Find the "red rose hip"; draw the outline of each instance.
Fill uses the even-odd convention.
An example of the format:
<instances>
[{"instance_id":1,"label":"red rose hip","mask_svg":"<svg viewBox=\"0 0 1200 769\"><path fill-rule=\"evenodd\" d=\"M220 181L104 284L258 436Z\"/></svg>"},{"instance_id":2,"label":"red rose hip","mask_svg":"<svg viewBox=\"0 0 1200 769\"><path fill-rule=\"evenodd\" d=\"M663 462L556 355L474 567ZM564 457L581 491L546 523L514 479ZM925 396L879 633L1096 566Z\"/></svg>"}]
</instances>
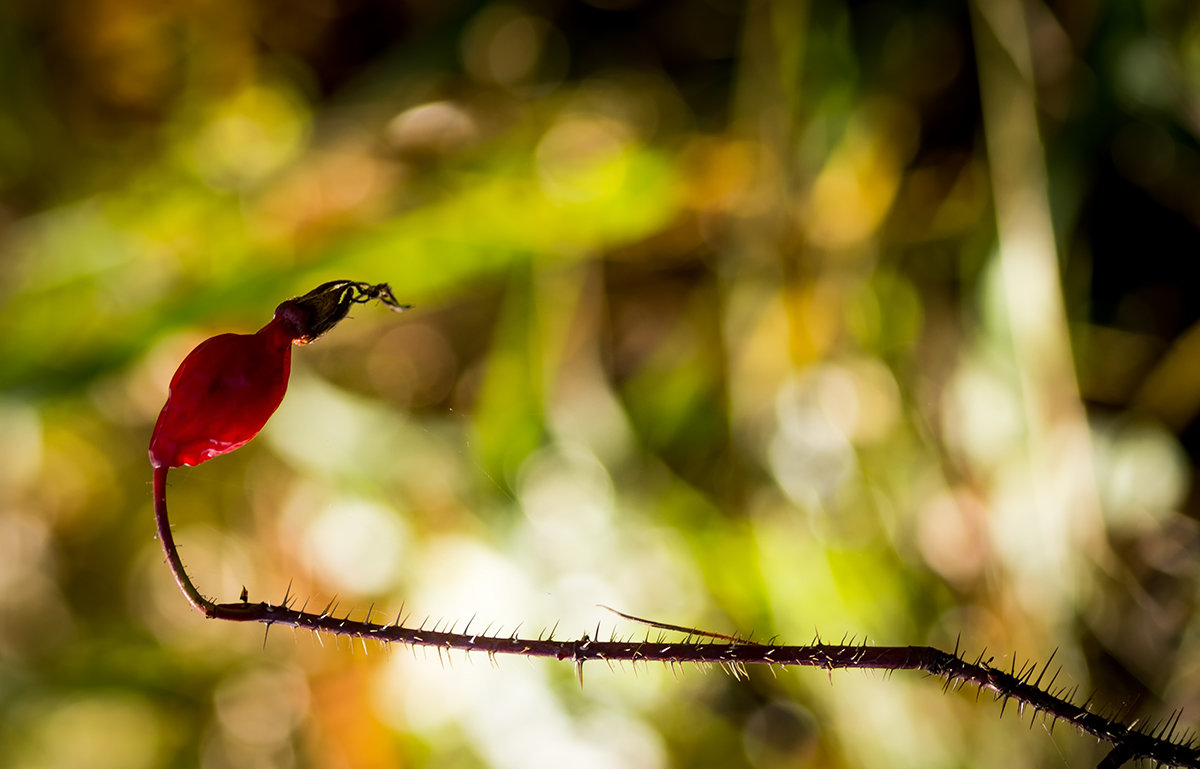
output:
<instances>
[{"instance_id":1,"label":"red rose hip","mask_svg":"<svg viewBox=\"0 0 1200 769\"><path fill-rule=\"evenodd\" d=\"M386 284L375 285L349 281L332 281L302 296L284 302L275 309L274 318L255 334L221 334L202 342L186 357L172 378L168 399L159 416L149 446L150 462L156 468L192 466L242 447L256 435L279 406L288 386L292 344L308 344L345 318L351 305L377 299L396 310L403 310Z\"/></svg>"}]
</instances>

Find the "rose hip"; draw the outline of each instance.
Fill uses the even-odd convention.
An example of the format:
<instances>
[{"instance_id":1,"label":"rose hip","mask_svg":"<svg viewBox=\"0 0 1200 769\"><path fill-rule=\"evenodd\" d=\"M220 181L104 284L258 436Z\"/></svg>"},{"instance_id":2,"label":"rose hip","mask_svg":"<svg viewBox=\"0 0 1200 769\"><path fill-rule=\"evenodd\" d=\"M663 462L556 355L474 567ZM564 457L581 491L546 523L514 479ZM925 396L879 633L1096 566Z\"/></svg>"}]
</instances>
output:
<instances>
[{"instance_id":1,"label":"rose hip","mask_svg":"<svg viewBox=\"0 0 1200 769\"><path fill-rule=\"evenodd\" d=\"M279 406L288 386L292 344L307 344L331 329L347 315L351 305L377 299L396 310L408 309L397 302L387 284L375 285L349 281L332 281L303 296L288 300L277 306L272 320L255 334L222 334L204 341L186 357L171 380L169 397L156 422L149 449L152 467L193 466L241 447L256 435Z\"/></svg>"}]
</instances>

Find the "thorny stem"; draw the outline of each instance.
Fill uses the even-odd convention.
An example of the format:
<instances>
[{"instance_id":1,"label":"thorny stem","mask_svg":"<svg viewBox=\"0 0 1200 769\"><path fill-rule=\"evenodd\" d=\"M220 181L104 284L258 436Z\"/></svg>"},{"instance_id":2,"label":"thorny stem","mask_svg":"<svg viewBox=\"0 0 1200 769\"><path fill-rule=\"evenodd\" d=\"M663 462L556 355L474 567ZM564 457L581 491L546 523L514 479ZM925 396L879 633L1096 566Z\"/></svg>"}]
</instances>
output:
<instances>
[{"instance_id":1,"label":"thorny stem","mask_svg":"<svg viewBox=\"0 0 1200 769\"><path fill-rule=\"evenodd\" d=\"M721 634L642 619L611 610L623 618L664 630L684 633L682 642L667 642L663 636L641 640L595 639L586 634L576 640L558 640L551 635L535 639L470 632L469 624L462 630L404 626L407 618L399 615L389 624L372 623L370 613L362 621L334 615L331 604L318 613L295 607L295 598L286 594L281 603L256 602L216 603L204 597L187 576L170 532L165 495L167 467L154 471L154 501L158 534L174 579L191 605L209 618L307 629L320 633L448 650L572 660L581 683L585 661L718 665L736 676L744 676L748 665L817 667L824 669L919 670L943 679L945 690L971 685L991 692L1004 708L1010 700L1052 724L1063 721L1114 746L1097 769L1114 769L1134 760L1146 759L1162 765L1200 769L1200 744L1190 735L1177 736L1179 712L1155 727L1136 728L1072 702L1073 691L1053 688L1058 671L1042 686L1054 655L1040 669L1034 664L1006 670L991 666L992 658L968 661L957 647L952 653L925 646L872 646L854 643L826 644L818 637L808 646L755 642Z\"/></svg>"}]
</instances>

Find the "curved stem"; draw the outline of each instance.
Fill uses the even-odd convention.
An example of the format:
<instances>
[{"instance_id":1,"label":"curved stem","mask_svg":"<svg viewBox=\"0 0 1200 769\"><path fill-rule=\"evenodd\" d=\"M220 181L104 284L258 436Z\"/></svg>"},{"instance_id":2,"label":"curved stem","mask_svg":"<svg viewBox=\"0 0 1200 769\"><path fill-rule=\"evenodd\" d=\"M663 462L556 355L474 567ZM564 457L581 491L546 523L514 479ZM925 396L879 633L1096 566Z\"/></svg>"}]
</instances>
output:
<instances>
[{"instance_id":1,"label":"curved stem","mask_svg":"<svg viewBox=\"0 0 1200 769\"><path fill-rule=\"evenodd\" d=\"M177 584L190 604L199 611L211 618L220 614L217 605L203 596L191 581L186 572L173 539L169 521L166 500L166 478L169 467L164 466L154 468L153 487L155 515L158 537L162 545L168 565Z\"/></svg>"},{"instance_id":2,"label":"curved stem","mask_svg":"<svg viewBox=\"0 0 1200 769\"><path fill-rule=\"evenodd\" d=\"M211 619L285 626L380 642L452 650L572 660L581 683L585 661L614 661L710 664L718 664L735 675L745 675L747 665L816 667L830 671L834 669L919 670L943 680L946 689L968 685L989 691L1001 702L1015 701L1022 710L1027 706L1051 724L1061 720L1114 746L1098 769L1120 766L1142 758L1162 765L1200 769L1200 741L1192 734L1178 734L1179 712L1153 727L1136 727L1073 702L1073 692L1055 688L1056 672L1043 687L1043 679L1054 657L1041 666L1030 665L1006 670L994 667L982 654L972 663L956 647L952 653L925 646L880 647L863 644L825 644L818 637L809 645L789 645L761 642L614 613L625 619L684 635L683 641L671 642L663 636L641 640L599 639L585 635L576 640L554 639L554 633L533 638L470 631L471 621L459 632L452 626L406 626L407 617L398 615L392 623L373 623L371 609L363 620L351 620L348 613L339 618L332 603L319 612L308 612L287 594L279 604L247 601L217 604L202 595L187 576L170 531L165 494L167 467L154 469L154 502L158 534L174 579L191 605Z\"/></svg>"}]
</instances>

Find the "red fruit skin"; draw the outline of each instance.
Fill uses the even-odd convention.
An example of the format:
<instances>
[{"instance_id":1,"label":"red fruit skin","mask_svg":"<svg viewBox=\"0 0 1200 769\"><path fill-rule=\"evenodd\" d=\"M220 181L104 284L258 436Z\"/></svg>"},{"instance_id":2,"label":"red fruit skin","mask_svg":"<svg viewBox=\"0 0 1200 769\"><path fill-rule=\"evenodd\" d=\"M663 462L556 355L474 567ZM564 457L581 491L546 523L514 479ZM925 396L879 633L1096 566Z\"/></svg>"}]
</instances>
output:
<instances>
[{"instance_id":1,"label":"red fruit skin","mask_svg":"<svg viewBox=\"0 0 1200 769\"><path fill-rule=\"evenodd\" d=\"M291 346L296 333L291 324L278 317L254 334L222 334L204 341L188 354L172 378L168 399L159 416L149 446L150 462L155 467L193 466L241 447L257 434L280 404L286 392L290 370Z\"/></svg>"}]
</instances>

